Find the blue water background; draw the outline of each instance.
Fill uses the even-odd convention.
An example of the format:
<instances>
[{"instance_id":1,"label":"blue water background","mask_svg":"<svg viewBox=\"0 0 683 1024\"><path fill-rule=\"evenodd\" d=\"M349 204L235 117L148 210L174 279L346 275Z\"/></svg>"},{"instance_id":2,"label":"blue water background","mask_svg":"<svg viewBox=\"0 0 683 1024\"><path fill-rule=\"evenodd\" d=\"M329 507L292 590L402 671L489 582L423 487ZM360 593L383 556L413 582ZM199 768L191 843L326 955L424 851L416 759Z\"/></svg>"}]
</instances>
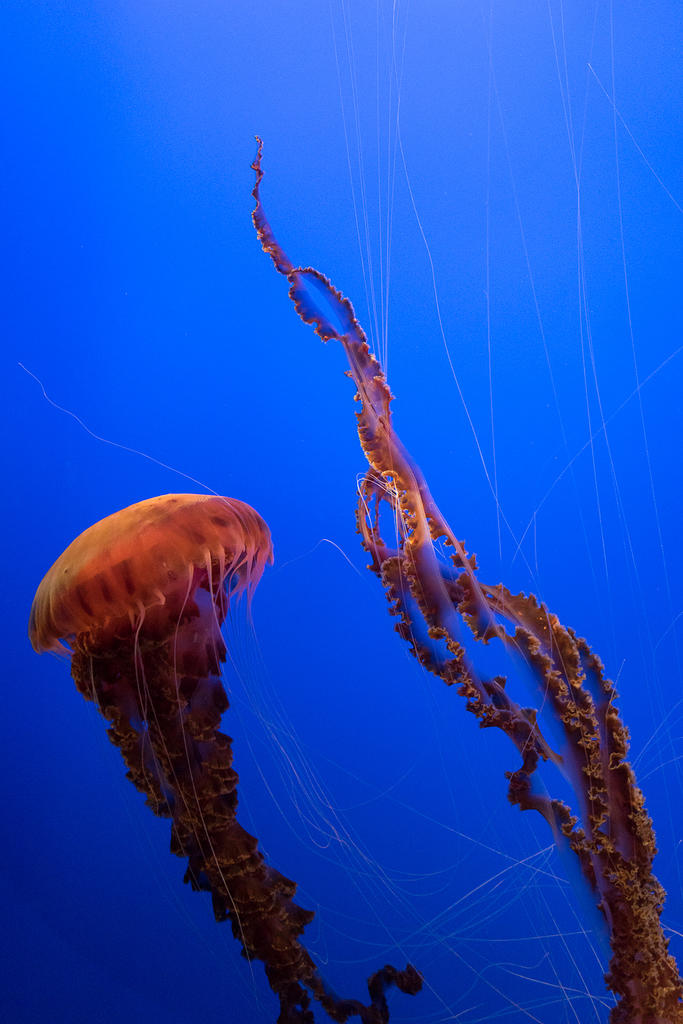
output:
<instances>
[{"instance_id":1,"label":"blue water background","mask_svg":"<svg viewBox=\"0 0 683 1024\"><path fill-rule=\"evenodd\" d=\"M199 489L181 474L254 505L270 524L277 554L254 599L254 634L239 614L229 630L235 661L226 674L243 824L258 836L269 861L299 882L300 903L317 911L305 940L330 981L343 994L362 996L366 976L385 962L417 964L428 982L420 997L392 996L392 1022L605 1022L609 1011L589 900L569 884L544 822L508 806L504 773L518 763L505 737L481 732L456 693L420 670L397 635L353 529L357 474L364 471L342 351L299 323L280 279L256 242L250 219L254 133L265 138L264 206L291 259L320 268L352 299L378 353L383 352L382 307L388 314L388 369L397 426L454 529L478 555L483 579L535 592L598 651L618 686L635 764L658 835L657 874L669 891L663 921L683 959L681 617L681 227L681 25L678 4L491 4L415 3L392 5L351 2L42 3L5 0L1 12L5 105L2 421L5 537L3 612L1 1019L9 1024L268 1023L277 1013L260 964L246 964L226 925L214 924L208 900L182 885L183 864L168 853L168 823L155 820L129 784L96 711L77 694L63 661L33 654L25 635L32 594L48 566L77 533L108 513L153 494ZM390 275L379 241L391 210ZM401 77L399 148L395 73Z\"/></svg>"}]
</instances>

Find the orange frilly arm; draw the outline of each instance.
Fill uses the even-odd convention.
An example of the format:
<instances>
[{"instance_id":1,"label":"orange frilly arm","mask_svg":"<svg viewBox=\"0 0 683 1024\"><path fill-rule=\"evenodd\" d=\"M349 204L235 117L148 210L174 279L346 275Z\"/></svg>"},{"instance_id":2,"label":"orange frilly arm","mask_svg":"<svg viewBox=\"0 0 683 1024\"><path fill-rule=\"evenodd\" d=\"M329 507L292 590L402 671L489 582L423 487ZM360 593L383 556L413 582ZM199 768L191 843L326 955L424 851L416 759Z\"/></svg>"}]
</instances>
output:
<instances>
[{"instance_id":1,"label":"orange frilly arm","mask_svg":"<svg viewBox=\"0 0 683 1024\"><path fill-rule=\"evenodd\" d=\"M532 595L510 593L503 585L487 586L476 576L476 562L453 532L432 497L420 469L404 447L392 424L390 387L349 302L319 270L294 266L278 243L264 213L260 197L262 145L258 139L253 219L260 243L289 283L289 294L302 321L313 326L322 341L337 340L343 346L356 389L358 435L370 468L360 489L356 520L363 544L386 591L397 629L421 664L449 685L455 684L482 727L498 727L510 738L521 755L521 765L508 775L508 799L523 810L535 809L549 822L557 842L572 848L609 928L612 956L605 982L619 999L611 1014L611 1024L675 1024L683 1021L683 984L662 929L660 917L665 894L652 872L656 838L628 757L628 734L616 707L617 692L591 648ZM496 639L530 666L539 692L539 708L546 705L563 729L565 753L562 757L551 749L542 734L536 709L519 707L507 694L505 677L481 678L466 655L462 641L463 629L484 644ZM538 764L551 759L570 781L576 798L576 811L533 788L532 783ZM391 512L392 542L387 544L380 533L380 511L385 505ZM451 549L450 564L438 559L434 544L438 540Z\"/></svg>"}]
</instances>

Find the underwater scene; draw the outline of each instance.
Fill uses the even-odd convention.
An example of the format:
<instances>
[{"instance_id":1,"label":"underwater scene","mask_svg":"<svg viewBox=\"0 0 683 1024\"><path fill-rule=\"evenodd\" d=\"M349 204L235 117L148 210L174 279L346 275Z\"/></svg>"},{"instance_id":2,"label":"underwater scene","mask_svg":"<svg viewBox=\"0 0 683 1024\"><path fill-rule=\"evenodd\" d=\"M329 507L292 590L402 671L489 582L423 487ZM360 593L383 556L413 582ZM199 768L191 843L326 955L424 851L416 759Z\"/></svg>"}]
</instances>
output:
<instances>
[{"instance_id":1,"label":"underwater scene","mask_svg":"<svg viewBox=\"0 0 683 1024\"><path fill-rule=\"evenodd\" d=\"M683 1020L683 647L682 558L683 308L682 29L677 5L545 4L406 2L41 3L6 0L0 13L7 87L2 412L6 480L5 695L1 748L4 784L0 1020L13 1024L309 1024L348 1020L371 1024L670 1024Z\"/></svg>"}]
</instances>

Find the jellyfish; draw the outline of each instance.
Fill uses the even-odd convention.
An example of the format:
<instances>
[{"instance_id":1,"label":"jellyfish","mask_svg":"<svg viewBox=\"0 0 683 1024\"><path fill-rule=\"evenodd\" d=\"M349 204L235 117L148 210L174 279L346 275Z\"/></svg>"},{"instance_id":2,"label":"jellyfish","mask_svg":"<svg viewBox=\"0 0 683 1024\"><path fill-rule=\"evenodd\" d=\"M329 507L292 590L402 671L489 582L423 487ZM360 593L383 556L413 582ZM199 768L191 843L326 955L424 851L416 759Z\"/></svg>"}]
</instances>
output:
<instances>
[{"instance_id":1,"label":"jellyfish","mask_svg":"<svg viewBox=\"0 0 683 1024\"><path fill-rule=\"evenodd\" d=\"M297 884L266 863L256 840L237 821L237 782L230 737L219 729L229 702L220 676L227 649L221 631L230 604L244 595L249 601L272 554L269 528L257 512L241 501L217 495L171 494L144 500L109 516L84 531L56 561L39 586L31 610L29 634L34 650L71 654L71 674L80 693L93 702L109 724L108 736L121 752L129 777L157 816L171 819L171 852L187 860L185 880L195 890L209 892L217 921L228 920L246 958L263 962L269 984L280 1000L279 1024L312 1024L311 994L335 1022L357 1016L365 1024L384 1024L390 1019L385 992L392 984L408 994L418 992L422 979L412 965L400 972L388 964L368 979L369 1003L339 998L323 979L299 937L314 914L293 902Z\"/></svg>"},{"instance_id":2,"label":"jellyfish","mask_svg":"<svg viewBox=\"0 0 683 1024\"><path fill-rule=\"evenodd\" d=\"M508 800L523 811L533 809L545 818L559 847L572 852L605 920L612 954L605 980L617 999L610 1016L611 1024L672 1024L683 1021L683 982L659 919L666 894L651 870L656 850L654 828L628 759L628 732L617 711L617 692L592 648L531 594L513 594L503 585L487 585L478 579L476 560L457 537L431 495L424 476L394 430L391 411L392 396L384 372L371 350L351 303L317 269L294 266L277 240L261 206L262 142L257 137L253 221L260 243L289 284L289 294L302 321L313 326L320 339L342 343L356 390L358 436L370 468L358 490L357 527L372 570L382 582L398 632L422 666L456 689L482 728L502 729L517 749L522 763L508 774ZM509 696L504 675L487 678L479 673L468 651L466 632L475 645L499 641L507 653L530 669L537 693L537 707L522 707ZM545 761L555 766L569 782L576 800L575 809L549 795L540 784L536 771ZM550 713L561 729L562 750L554 750L541 729L541 710ZM391 517L391 542L382 535L381 522L385 509ZM438 541L452 552L446 564L436 554Z\"/></svg>"}]
</instances>

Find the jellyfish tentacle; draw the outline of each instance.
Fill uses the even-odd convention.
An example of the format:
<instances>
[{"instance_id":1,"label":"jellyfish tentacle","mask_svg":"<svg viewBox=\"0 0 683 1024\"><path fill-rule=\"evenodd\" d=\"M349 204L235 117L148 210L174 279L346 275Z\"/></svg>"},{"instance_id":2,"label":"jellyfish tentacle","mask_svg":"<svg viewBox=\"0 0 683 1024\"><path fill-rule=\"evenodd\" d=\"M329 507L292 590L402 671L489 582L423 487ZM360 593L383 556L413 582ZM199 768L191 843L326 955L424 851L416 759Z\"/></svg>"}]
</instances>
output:
<instances>
[{"instance_id":1,"label":"jellyfish tentacle","mask_svg":"<svg viewBox=\"0 0 683 1024\"><path fill-rule=\"evenodd\" d=\"M237 821L237 773L233 767L231 739L218 728L229 703L218 673L226 652L223 644L217 651L208 646L198 650L193 640L198 626L193 617L164 645L138 634L137 650L144 669L144 692L132 672L129 641L99 651L96 643L75 640L71 670L79 691L95 703L110 725L108 736L121 751L130 779L145 796L155 815L172 818L171 852L188 861L185 879L196 891L210 892L216 921L230 920L234 937L241 942L244 957L263 961L270 986L281 1001L280 1024L313 1024L308 988L334 1021L343 1022L356 1015L366 1024L385 1024L389 1019L384 991L392 984L408 994L419 990L421 978L412 966L401 972L389 966L374 974L368 984L371 1000L368 1006L356 1000L338 998L324 982L299 937L315 914L293 902L297 884L266 864L256 841Z\"/></svg>"},{"instance_id":2,"label":"jellyfish tentacle","mask_svg":"<svg viewBox=\"0 0 683 1024\"><path fill-rule=\"evenodd\" d=\"M75 645L72 661L73 677L84 696L95 696L102 714L110 721L109 737L121 750L131 781L143 792L155 814L172 818L171 852L189 861L184 879L195 889L210 892L216 920L229 920L246 958L263 960L272 989L290 1005L299 980L311 978L316 968L297 938L314 915L293 901L296 885L266 865L257 842L237 821L237 773L234 769L230 737L219 731L220 720L229 703L219 678L205 675L206 661L212 652L201 652L199 659L191 649L185 663L176 668L169 647L149 644L142 638L139 645L147 682L145 689L146 708L140 706L135 682L129 678L130 654L123 643L117 656L109 649L104 657ZM135 722L147 722L147 729L135 728Z\"/></svg>"},{"instance_id":3,"label":"jellyfish tentacle","mask_svg":"<svg viewBox=\"0 0 683 1024\"><path fill-rule=\"evenodd\" d=\"M337 340L344 347L360 407L356 413L359 439L370 468L359 490L357 526L372 569L384 586L397 629L421 664L449 685L455 684L482 727L498 727L510 737L522 757L522 765L508 774L508 798L522 810L535 809L547 819L559 844L571 847L607 921L613 953L605 983L619 997L610 1017L612 1024L672 1024L683 1021L683 983L660 922L665 893L651 870L655 849L654 830L628 759L628 733L616 709L616 692L591 648L532 595L512 594L502 585L488 586L478 581L476 563L453 533L431 495L420 470L402 444L391 423L391 391L349 301L316 269L296 267L281 248L265 215L260 197L262 144L258 138L253 220L262 247L289 282L289 294L302 321L313 326L322 341ZM505 691L505 678L481 679L464 653L462 624L483 644L497 639L532 669L541 698L539 706L548 706L561 726L566 750L561 756L543 738L535 709L517 706ZM532 778L542 760L552 760L568 777L579 805L581 825L568 806L532 789ZM395 545L388 545L380 534L380 505L386 502L397 525ZM450 567L439 561L433 543L442 539L452 550Z\"/></svg>"}]
</instances>

